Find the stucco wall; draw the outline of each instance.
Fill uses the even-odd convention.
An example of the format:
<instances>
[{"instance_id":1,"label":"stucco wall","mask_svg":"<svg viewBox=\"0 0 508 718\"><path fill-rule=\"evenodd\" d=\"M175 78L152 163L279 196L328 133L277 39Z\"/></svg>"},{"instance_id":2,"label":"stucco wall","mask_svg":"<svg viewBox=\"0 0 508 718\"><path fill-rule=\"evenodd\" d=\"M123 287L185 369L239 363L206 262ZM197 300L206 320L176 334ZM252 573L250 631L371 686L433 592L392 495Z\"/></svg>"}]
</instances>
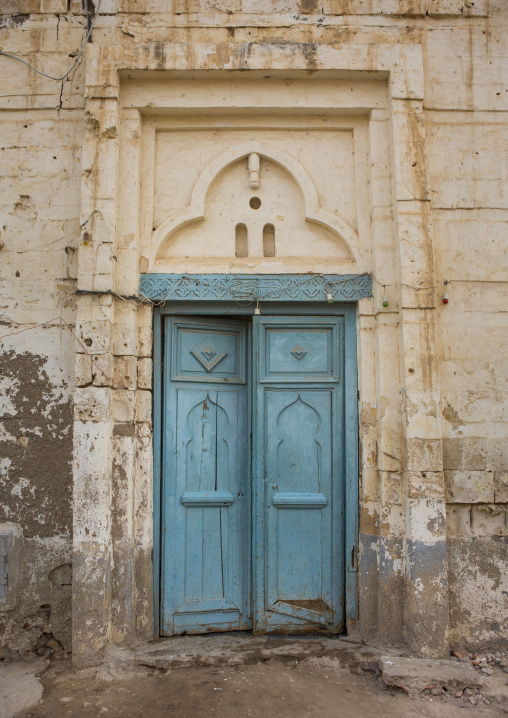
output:
<instances>
[{"instance_id":1,"label":"stucco wall","mask_svg":"<svg viewBox=\"0 0 508 718\"><path fill-rule=\"evenodd\" d=\"M139 186L127 178L147 154L136 145L144 120L125 106L119 127L117 107L118 67L127 93L129 68L167 70L172 52L177 66L208 69L249 69L257 60L269 70L279 51L285 53L284 67L316 72L334 53L348 70L365 51L364 70L379 70L390 51L401 56L382 77L400 70L408 87L399 97L401 128L391 110L398 138L409 137L411 152L375 131L388 117L379 114L363 154L376 170L367 194L389 198L365 219L380 231L362 231L380 249L375 264L364 253L360 271L372 271L389 284L360 308L361 530L364 535L359 603L362 635L396 643L406 640L407 607L447 600L443 582L416 587L411 573L413 545L426 531L437 537L435 556L447 545L450 641L482 646L506 638L508 458L506 399L506 240L507 194L508 10L504 0L255 0L176 0L172 2L103 0L92 38L78 67L62 82L42 77L14 59L0 56L4 92L0 100L1 275L2 429L0 436L0 519L21 526L23 559L8 568L18 576L15 599L0 615L0 641L10 652L70 649L72 439L75 445L74 498L79 516L90 511L74 532L74 565L84 592L85 576L98 576L96 566L108 566L97 579L95 604L85 611L75 586L75 622L111 642L126 642L150 636L151 591L150 578L151 514L150 484L124 481L124 473L149 476L151 460L151 312L106 295L76 298L79 248L79 288L133 293L137 284L143 247L131 225ZM70 67L83 40L87 21L77 0L6 0L0 10L0 47L49 74L60 77ZM432 250L401 256L392 225L392 198L412 208L398 217L400 235L426 223ZM423 101L413 100L414 49L422 52ZM411 287L436 284L435 295L400 286L406 276ZM417 343L425 360L415 365L408 353ZM71 436L76 354L75 431ZM164 193L158 193L156 207L164 209ZM120 195L125 211L115 215ZM85 83L85 70L96 84Z\"/></svg>"}]
</instances>

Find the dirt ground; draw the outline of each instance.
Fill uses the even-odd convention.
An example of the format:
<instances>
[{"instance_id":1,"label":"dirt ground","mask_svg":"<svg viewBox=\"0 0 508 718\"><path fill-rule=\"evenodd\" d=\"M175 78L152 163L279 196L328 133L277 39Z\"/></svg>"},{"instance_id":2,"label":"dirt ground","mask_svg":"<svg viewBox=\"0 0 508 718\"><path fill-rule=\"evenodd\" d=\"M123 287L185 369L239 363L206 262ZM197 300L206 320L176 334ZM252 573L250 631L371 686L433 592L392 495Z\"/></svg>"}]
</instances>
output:
<instances>
[{"instance_id":1,"label":"dirt ground","mask_svg":"<svg viewBox=\"0 0 508 718\"><path fill-rule=\"evenodd\" d=\"M424 716L431 718L453 718L506 716L508 706L484 702L481 696L425 696L411 697L398 690L385 688L380 677L357 669L342 668L338 662L323 658L310 658L306 660L269 661L246 666L181 668L163 672L155 670L148 675L105 681L72 672L68 663L58 662L41 676L44 692L42 701L28 712L16 714L18 718L57 718L68 716L83 718L214 718L368 718L417 718Z\"/></svg>"}]
</instances>

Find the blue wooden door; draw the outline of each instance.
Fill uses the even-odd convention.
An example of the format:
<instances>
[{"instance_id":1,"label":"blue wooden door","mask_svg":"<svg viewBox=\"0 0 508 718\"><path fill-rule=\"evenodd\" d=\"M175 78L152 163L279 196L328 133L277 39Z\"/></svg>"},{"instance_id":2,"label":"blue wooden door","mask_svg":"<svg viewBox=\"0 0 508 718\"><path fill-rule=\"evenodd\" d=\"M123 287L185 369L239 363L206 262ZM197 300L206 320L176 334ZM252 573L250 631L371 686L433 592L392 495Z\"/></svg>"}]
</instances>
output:
<instances>
[{"instance_id":1,"label":"blue wooden door","mask_svg":"<svg viewBox=\"0 0 508 718\"><path fill-rule=\"evenodd\" d=\"M339 632L343 626L344 506L344 441L343 437L344 363L344 319L340 317L308 318L254 317L255 391L254 411L255 577L255 631L261 632L301 633L318 631Z\"/></svg>"},{"instance_id":2,"label":"blue wooden door","mask_svg":"<svg viewBox=\"0 0 508 718\"><path fill-rule=\"evenodd\" d=\"M172 318L165 321L165 346L163 429L163 474L161 604L161 631L163 635L247 629L252 625L250 596L251 492L249 417L247 382L247 326L240 322Z\"/></svg>"}]
</instances>

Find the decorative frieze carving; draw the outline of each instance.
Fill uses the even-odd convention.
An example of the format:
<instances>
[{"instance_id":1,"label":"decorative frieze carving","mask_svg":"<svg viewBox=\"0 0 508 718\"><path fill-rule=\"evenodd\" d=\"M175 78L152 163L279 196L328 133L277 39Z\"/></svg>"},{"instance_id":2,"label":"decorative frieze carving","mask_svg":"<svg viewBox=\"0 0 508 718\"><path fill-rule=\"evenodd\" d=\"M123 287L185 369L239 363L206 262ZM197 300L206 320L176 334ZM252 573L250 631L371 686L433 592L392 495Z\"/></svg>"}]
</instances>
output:
<instances>
[{"instance_id":1,"label":"decorative frieze carving","mask_svg":"<svg viewBox=\"0 0 508 718\"><path fill-rule=\"evenodd\" d=\"M297 275L293 274L277 275L206 275L164 274L142 274L140 282L140 294L153 301L196 300L245 301L327 301L328 293L337 301L354 301L372 296L372 278L371 274L353 275Z\"/></svg>"}]
</instances>

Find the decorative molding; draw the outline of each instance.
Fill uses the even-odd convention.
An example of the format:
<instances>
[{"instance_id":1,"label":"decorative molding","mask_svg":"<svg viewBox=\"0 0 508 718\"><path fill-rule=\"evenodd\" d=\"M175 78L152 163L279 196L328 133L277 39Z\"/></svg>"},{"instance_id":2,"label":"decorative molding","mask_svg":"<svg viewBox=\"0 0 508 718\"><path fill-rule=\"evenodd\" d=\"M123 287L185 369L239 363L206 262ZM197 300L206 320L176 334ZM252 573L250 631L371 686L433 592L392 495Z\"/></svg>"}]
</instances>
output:
<instances>
[{"instance_id":1,"label":"decorative molding","mask_svg":"<svg viewBox=\"0 0 508 718\"><path fill-rule=\"evenodd\" d=\"M355 301L372 296L372 278L371 274L353 275L290 274L272 275L230 275L218 274L208 275L166 274L142 274L140 281L140 294L153 301L201 301L206 300L251 302L256 300L276 302L283 301L305 301L326 302L328 292L337 301Z\"/></svg>"},{"instance_id":2,"label":"decorative molding","mask_svg":"<svg viewBox=\"0 0 508 718\"><path fill-rule=\"evenodd\" d=\"M291 354L299 361L307 354L307 352L302 346L298 344L291 350Z\"/></svg>"},{"instance_id":3,"label":"decorative molding","mask_svg":"<svg viewBox=\"0 0 508 718\"><path fill-rule=\"evenodd\" d=\"M219 345L215 348L210 344L209 340L205 339L190 350L190 353L194 356L207 372L210 372L221 360L227 356L227 352Z\"/></svg>"},{"instance_id":4,"label":"decorative molding","mask_svg":"<svg viewBox=\"0 0 508 718\"><path fill-rule=\"evenodd\" d=\"M273 496L273 505L280 508L302 508L306 509L313 508L324 508L328 502L326 496L320 493L298 492L293 492L291 493L278 493Z\"/></svg>"},{"instance_id":5,"label":"decorative molding","mask_svg":"<svg viewBox=\"0 0 508 718\"><path fill-rule=\"evenodd\" d=\"M343 242L352 260L357 261L359 255L358 234L346 220L335 213L324 210L319 203L318 193L312 180L303 166L287 152L275 146L253 140L229 148L215 158L207 165L194 185L190 203L187 208L166 217L152 233L149 266L153 266L162 248L177 229L191 223L205 219L205 199L212 182L219 173L241 159L250 157L253 153L273 161L283 167L298 185L304 197L305 219L329 229Z\"/></svg>"},{"instance_id":6,"label":"decorative molding","mask_svg":"<svg viewBox=\"0 0 508 718\"><path fill-rule=\"evenodd\" d=\"M231 493L226 491L222 492L214 491L210 492L185 492L182 496L181 500L183 505L189 507L231 506L234 502L234 497Z\"/></svg>"}]
</instances>

